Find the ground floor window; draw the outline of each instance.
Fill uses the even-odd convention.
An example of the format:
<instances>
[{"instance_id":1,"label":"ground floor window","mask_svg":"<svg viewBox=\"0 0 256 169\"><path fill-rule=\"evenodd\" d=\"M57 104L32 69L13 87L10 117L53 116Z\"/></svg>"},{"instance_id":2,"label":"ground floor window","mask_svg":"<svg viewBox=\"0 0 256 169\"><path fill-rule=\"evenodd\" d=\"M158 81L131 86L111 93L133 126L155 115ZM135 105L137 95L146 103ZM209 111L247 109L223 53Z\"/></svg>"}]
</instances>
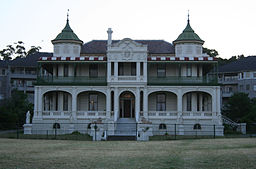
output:
<instances>
[{"instance_id":1,"label":"ground floor window","mask_svg":"<svg viewBox=\"0 0 256 169\"><path fill-rule=\"evenodd\" d=\"M96 94L89 94L89 111L97 111L98 107L98 95Z\"/></svg>"},{"instance_id":2,"label":"ground floor window","mask_svg":"<svg viewBox=\"0 0 256 169\"><path fill-rule=\"evenodd\" d=\"M166 95L164 94L157 94L156 101L156 110L159 111L166 111Z\"/></svg>"}]
</instances>

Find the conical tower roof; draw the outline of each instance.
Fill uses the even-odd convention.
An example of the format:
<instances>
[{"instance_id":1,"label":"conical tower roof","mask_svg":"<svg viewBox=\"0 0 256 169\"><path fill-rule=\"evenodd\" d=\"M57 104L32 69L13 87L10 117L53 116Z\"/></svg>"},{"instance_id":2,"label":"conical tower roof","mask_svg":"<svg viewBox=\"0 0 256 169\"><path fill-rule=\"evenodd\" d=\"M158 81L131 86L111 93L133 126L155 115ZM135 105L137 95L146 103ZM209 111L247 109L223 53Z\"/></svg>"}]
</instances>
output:
<instances>
[{"instance_id":1,"label":"conical tower roof","mask_svg":"<svg viewBox=\"0 0 256 169\"><path fill-rule=\"evenodd\" d=\"M71 41L77 43L81 43L82 45L83 41L79 39L77 35L74 33L69 24L69 19L67 18L66 26L64 28L61 33L60 32L54 40L52 40L53 45L55 43L66 41Z\"/></svg>"},{"instance_id":2,"label":"conical tower roof","mask_svg":"<svg viewBox=\"0 0 256 169\"><path fill-rule=\"evenodd\" d=\"M185 29L183 31L173 43L176 44L180 42L195 42L203 44L204 42L194 31L191 27L190 25L190 21L188 17L187 25Z\"/></svg>"}]
</instances>

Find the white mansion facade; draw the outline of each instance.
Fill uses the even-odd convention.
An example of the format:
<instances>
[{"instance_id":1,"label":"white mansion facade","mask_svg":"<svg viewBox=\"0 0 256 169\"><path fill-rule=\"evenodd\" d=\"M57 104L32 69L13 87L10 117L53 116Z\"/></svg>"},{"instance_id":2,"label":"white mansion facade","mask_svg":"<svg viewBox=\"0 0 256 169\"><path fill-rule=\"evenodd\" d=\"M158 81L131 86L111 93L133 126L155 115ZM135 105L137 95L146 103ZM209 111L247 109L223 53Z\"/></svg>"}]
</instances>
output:
<instances>
[{"instance_id":1,"label":"white mansion facade","mask_svg":"<svg viewBox=\"0 0 256 169\"><path fill-rule=\"evenodd\" d=\"M217 82L217 60L202 52L202 46L204 42L193 30L190 26L189 19L185 29L172 44L162 40L134 40L127 38L120 40L112 40L112 30L108 29L108 40L94 40L84 44L71 29L67 20L66 26L58 36L53 40L54 52L52 57L41 57L38 62L39 70L37 82L35 86L34 113L32 124L32 133L45 132L44 130L50 130L54 131L53 126L57 123L61 133L70 133L74 131L91 134L92 125L97 125L97 132L103 137L120 134L117 129L122 130L122 123L130 123L123 127L127 130L133 130L132 124L136 124L136 136L138 140L147 140L149 135L155 135L154 131L162 129L173 130L168 124L175 124L175 129L179 135L190 134L185 131L193 131L195 124L199 125L200 132L204 135L212 134L213 126L217 135L223 135L223 128L220 110L220 88ZM128 131L122 133L126 135L132 134Z\"/></svg>"}]
</instances>

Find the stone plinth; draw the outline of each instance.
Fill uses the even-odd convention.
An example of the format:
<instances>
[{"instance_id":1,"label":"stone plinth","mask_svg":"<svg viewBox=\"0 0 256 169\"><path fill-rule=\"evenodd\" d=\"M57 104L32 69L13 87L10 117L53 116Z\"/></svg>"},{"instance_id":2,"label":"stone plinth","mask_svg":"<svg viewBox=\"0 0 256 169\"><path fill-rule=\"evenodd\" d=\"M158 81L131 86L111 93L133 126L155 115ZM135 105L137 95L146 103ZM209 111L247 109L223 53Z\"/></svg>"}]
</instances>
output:
<instances>
[{"instance_id":1,"label":"stone plinth","mask_svg":"<svg viewBox=\"0 0 256 169\"><path fill-rule=\"evenodd\" d=\"M23 125L24 129L24 134L32 134L32 124L25 124Z\"/></svg>"}]
</instances>

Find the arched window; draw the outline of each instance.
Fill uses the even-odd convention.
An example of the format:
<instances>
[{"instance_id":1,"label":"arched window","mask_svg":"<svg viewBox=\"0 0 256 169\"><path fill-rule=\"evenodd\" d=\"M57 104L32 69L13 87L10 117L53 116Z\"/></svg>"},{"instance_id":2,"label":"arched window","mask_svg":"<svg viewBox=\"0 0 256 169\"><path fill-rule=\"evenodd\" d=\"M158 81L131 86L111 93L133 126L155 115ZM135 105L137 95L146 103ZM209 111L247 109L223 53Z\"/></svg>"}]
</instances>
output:
<instances>
[{"instance_id":1,"label":"arched window","mask_svg":"<svg viewBox=\"0 0 256 169\"><path fill-rule=\"evenodd\" d=\"M166 124L162 123L159 125L159 129L166 129L166 127L167 129Z\"/></svg>"},{"instance_id":2,"label":"arched window","mask_svg":"<svg viewBox=\"0 0 256 169\"><path fill-rule=\"evenodd\" d=\"M54 123L53 125L53 129L60 129L60 124L58 123Z\"/></svg>"},{"instance_id":3,"label":"arched window","mask_svg":"<svg viewBox=\"0 0 256 169\"><path fill-rule=\"evenodd\" d=\"M194 130L197 129L201 129L201 125L198 123L196 124L195 124L193 128Z\"/></svg>"}]
</instances>

